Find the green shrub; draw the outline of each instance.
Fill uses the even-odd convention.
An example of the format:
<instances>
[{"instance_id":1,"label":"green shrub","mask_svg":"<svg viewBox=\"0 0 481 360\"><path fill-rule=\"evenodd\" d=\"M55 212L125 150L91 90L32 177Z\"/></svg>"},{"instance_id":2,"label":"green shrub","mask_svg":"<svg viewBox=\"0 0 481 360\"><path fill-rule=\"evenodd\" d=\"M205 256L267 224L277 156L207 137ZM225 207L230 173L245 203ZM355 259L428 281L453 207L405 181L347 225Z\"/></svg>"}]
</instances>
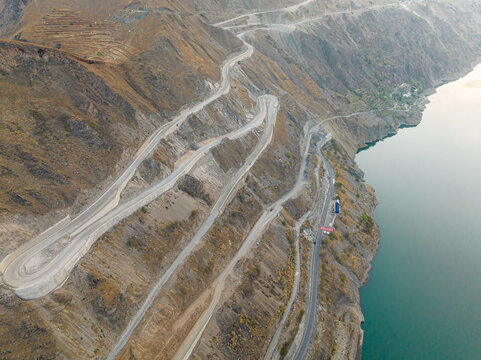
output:
<instances>
[{"instance_id":1,"label":"green shrub","mask_svg":"<svg viewBox=\"0 0 481 360\"><path fill-rule=\"evenodd\" d=\"M363 213L360 217L360 221L363 227L363 231L366 233L370 234L372 230L374 223L372 217L365 213Z\"/></svg>"},{"instance_id":2,"label":"green shrub","mask_svg":"<svg viewBox=\"0 0 481 360\"><path fill-rule=\"evenodd\" d=\"M242 290L242 294L243 298L247 298L251 297L254 293L254 289L251 287L247 287Z\"/></svg>"},{"instance_id":3,"label":"green shrub","mask_svg":"<svg viewBox=\"0 0 481 360\"><path fill-rule=\"evenodd\" d=\"M281 359L284 359L288 352L288 351L290 344L289 342L285 342L282 347L280 351Z\"/></svg>"},{"instance_id":4,"label":"green shrub","mask_svg":"<svg viewBox=\"0 0 481 360\"><path fill-rule=\"evenodd\" d=\"M300 321L301 321L304 314L304 309L301 309L297 317L297 322L300 323Z\"/></svg>"}]
</instances>

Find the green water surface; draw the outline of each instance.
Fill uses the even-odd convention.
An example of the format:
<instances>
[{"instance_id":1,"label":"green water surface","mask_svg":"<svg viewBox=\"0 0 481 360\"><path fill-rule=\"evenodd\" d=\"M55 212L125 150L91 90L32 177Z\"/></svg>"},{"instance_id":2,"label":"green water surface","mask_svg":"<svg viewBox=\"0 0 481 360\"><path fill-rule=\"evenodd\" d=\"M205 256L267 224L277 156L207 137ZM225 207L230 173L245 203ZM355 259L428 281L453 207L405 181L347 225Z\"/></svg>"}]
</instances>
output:
<instances>
[{"instance_id":1,"label":"green water surface","mask_svg":"<svg viewBox=\"0 0 481 360\"><path fill-rule=\"evenodd\" d=\"M365 180L374 187L379 204L375 217L381 229L381 245L374 261L368 284L361 291L361 304L365 316L363 360L394 359L481 359L481 65L464 78L438 88L436 94L432 95L419 127L400 130L399 134L383 141L371 148L358 154L356 160L365 173Z\"/></svg>"}]
</instances>

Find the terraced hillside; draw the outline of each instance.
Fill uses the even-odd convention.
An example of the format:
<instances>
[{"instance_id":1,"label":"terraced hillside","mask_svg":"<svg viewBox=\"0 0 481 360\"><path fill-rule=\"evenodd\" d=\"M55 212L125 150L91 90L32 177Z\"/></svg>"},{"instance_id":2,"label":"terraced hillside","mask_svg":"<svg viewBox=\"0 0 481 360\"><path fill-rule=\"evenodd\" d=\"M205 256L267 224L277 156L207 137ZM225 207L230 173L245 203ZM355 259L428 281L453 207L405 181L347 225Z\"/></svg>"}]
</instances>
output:
<instances>
[{"instance_id":1,"label":"terraced hillside","mask_svg":"<svg viewBox=\"0 0 481 360\"><path fill-rule=\"evenodd\" d=\"M112 62L120 62L126 60L136 52L135 48L129 45L115 39L114 36L123 30L120 24L107 20L93 20L81 15L78 12L66 9L56 9L43 17L40 22L31 27L28 32L24 32L18 37L26 36L30 41L40 44L64 50L79 55L86 59L92 60L97 59Z\"/></svg>"}]
</instances>

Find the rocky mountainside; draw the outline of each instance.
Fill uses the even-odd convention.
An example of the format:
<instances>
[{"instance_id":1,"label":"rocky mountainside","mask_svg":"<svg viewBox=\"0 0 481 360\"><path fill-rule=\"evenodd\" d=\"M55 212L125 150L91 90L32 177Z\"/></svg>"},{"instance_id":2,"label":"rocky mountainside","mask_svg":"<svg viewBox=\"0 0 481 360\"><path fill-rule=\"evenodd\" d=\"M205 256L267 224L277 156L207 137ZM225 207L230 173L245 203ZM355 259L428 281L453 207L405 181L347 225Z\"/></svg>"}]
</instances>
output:
<instances>
[{"instance_id":1,"label":"rocky mountainside","mask_svg":"<svg viewBox=\"0 0 481 360\"><path fill-rule=\"evenodd\" d=\"M0 34L5 33L9 27L14 27L17 23L21 17L23 10L29 1L27 0L5 0L0 3Z\"/></svg>"},{"instance_id":2,"label":"rocky mountainside","mask_svg":"<svg viewBox=\"0 0 481 360\"><path fill-rule=\"evenodd\" d=\"M375 195L353 160L358 148L396 132L399 126L418 124L427 94L439 84L469 71L481 59L481 3L474 0L405 1L289 0L264 1L152 0L140 1L0 0L0 258L3 284L0 288L0 357L7 359L180 359L248 359L295 358L310 316L316 319L305 358L360 359L362 351L361 311L358 288L364 284L380 238L374 219ZM29 247L29 241L68 215L72 219L84 213L148 146L153 134L163 134L127 181L110 213L157 187L156 195L109 221L83 250L85 254L53 291L23 301L6 271L12 251ZM29 276L80 238L73 231L30 258L18 277ZM344 208L333 224L337 230L315 242L325 202L329 205L331 187ZM313 271L318 272L316 314L309 313ZM319 269L311 269L316 245L319 251ZM328 222L335 221L329 206Z\"/></svg>"}]
</instances>

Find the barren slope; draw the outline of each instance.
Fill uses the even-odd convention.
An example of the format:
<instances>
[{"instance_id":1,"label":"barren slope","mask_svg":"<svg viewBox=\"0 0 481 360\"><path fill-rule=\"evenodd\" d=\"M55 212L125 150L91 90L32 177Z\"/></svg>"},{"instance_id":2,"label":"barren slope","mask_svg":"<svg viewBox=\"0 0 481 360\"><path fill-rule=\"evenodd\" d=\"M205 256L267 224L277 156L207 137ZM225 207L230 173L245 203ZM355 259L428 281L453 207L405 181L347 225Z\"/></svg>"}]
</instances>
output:
<instances>
[{"instance_id":1,"label":"barren slope","mask_svg":"<svg viewBox=\"0 0 481 360\"><path fill-rule=\"evenodd\" d=\"M232 262L261 215L292 189L297 178L310 125L320 125L309 144L303 190L288 202L227 276L221 298L192 352L192 359L262 359L281 320L295 283L296 225L310 209L311 214L299 229L300 281L298 294L275 352L292 357L305 324L311 254L328 180L325 170L317 171L320 160L316 145L330 131L336 140L325 147L324 154L336 173L336 193L343 205L343 214L335 220L336 233L324 238L321 249L318 322L308 358L359 358L362 338L358 288L364 283L379 240L373 217L375 202L373 190L366 184L352 159L358 148L394 132L402 124L417 124L423 105L424 93L443 80L465 73L480 58L481 8L473 2L386 2L312 1L302 7L278 13L269 11L294 5L301 1L102 1L39 0L33 3L0 1L1 33L9 38L0 43L0 216L0 259L65 214L76 214L125 166L143 140L182 109L213 94L222 63L243 48L235 33L255 29L255 23L298 23L288 31L266 30L249 31L243 38L256 49L251 57L232 67L230 91L191 116L179 128L161 141L152 156L142 163L122 196L123 201L165 178L200 146L247 124L259 111L258 97L269 93L280 99L273 137L247 174L242 175L226 205L194 249L166 281L117 357L124 359L173 359L186 336L211 303L220 273ZM210 151L170 190L116 225L96 242L61 288L40 299L22 302L8 288L0 288L0 356L8 359L43 358L93 359L106 357L159 280L206 221L231 180L235 178L266 132L266 124L236 140L227 140ZM240 14L263 12L231 23L241 27L230 31L208 25Z\"/></svg>"}]
</instances>

